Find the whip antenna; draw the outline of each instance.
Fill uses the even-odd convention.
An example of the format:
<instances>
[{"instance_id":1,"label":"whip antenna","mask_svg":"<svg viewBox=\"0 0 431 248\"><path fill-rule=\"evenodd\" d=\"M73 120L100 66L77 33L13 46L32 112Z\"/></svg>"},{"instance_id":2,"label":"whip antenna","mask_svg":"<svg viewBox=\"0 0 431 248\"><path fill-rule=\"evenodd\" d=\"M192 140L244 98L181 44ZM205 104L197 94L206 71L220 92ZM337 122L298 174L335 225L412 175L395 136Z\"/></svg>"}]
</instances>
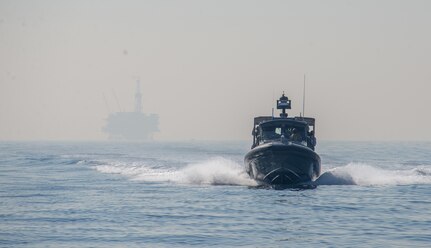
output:
<instances>
[{"instance_id":1,"label":"whip antenna","mask_svg":"<svg viewBox=\"0 0 431 248\"><path fill-rule=\"evenodd\" d=\"M303 109L302 113L305 118L305 79L306 77L304 73L303 91Z\"/></svg>"}]
</instances>

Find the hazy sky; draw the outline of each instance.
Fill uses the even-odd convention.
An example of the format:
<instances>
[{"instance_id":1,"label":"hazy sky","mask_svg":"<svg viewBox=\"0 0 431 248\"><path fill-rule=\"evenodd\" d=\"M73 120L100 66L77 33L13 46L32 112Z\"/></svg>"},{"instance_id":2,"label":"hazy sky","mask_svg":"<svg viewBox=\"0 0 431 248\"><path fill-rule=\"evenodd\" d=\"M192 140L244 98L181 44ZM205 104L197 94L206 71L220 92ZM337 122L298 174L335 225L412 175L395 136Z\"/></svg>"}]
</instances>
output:
<instances>
[{"instance_id":1,"label":"hazy sky","mask_svg":"<svg viewBox=\"0 0 431 248\"><path fill-rule=\"evenodd\" d=\"M275 101L284 90L293 102L292 114L298 115L302 107L302 83L304 72L307 78L306 115L317 118L317 137L321 140L431 140L430 94L431 90L431 1L396 0L345 1L275 1L227 0L207 1L203 0L187 1L118 1L64 0L41 1L0 0L0 140L103 140L108 137L101 129L109 113L119 111L115 96L123 110L133 111L135 82L138 77L142 81L144 112L159 114L161 132L154 137L159 140L251 140L252 117L260 115L270 115Z\"/></svg>"}]
</instances>

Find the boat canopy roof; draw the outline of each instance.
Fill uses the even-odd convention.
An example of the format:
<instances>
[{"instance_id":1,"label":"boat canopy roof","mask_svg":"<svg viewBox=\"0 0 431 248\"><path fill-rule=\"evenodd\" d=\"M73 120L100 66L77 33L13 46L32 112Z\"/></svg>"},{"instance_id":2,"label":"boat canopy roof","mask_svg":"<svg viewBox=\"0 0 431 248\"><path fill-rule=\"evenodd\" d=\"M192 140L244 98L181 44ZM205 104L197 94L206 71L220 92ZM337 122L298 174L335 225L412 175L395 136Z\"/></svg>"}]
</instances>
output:
<instances>
[{"instance_id":1,"label":"boat canopy roof","mask_svg":"<svg viewBox=\"0 0 431 248\"><path fill-rule=\"evenodd\" d=\"M259 127L264 129L268 128L285 127L290 127L308 131L308 126L306 122L292 120L280 119L276 120L274 120L263 122L260 125L259 123Z\"/></svg>"},{"instance_id":2,"label":"boat canopy roof","mask_svg":"<svg viewBox=\"0 0 431 248\"><path fill-rule=\"evenodd\" d=\"M268 116L261 116L259 117L255 117L254 120L254 126L261 125L276 125L284 123L289 123L289 125L298 126L303 126L307 125L313 128L314 129L315 124L315 120L314 118L306 117L298 117L284 118Z\"/></svg>"}]
</instances>

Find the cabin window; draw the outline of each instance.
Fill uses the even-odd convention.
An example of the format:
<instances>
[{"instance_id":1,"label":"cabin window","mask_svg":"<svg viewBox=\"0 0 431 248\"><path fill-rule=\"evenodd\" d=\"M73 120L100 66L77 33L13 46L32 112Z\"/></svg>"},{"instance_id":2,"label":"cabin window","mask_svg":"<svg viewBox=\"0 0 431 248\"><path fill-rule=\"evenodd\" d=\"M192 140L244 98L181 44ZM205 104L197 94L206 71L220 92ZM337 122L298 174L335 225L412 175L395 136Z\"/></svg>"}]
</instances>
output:
<instances>
[{"instance_id":1,"label":"cabin window","mask_svg":"<svg viewBox=\"0 0 431 248\"><path fill-rule=\"evenodd\" d=\"M281 127L277 127L276 129L275 127L275 132L276 134L281 136L282 132L282 131Z\"/></svg>"},{"instance_id":2,"label":"cabin window","mask_svg":"<svg viewBox=\"0 0 431 248\"><path fill-rule=\"evenodd\" d=\"M286 140L294 142L306 143L306 136L305 127L292 126L288 126L282 125L280 126L261 126L261 133L260 138L257 142L263 141L274 140L278 140L282 138L282 137Z\"/></svg>"},{"instance_id":3,"label":"cabin window","mask_svg":"<svg viewBox=\"0 0 431 248\"><path fill-rule=\"evenodd\" d=\"M291 130L289 130L290 135L288 136L290 141L297 142L302 142L304 139L304 131L297 128L291 128Z\"/></svg>"},{"instance_id":4,"label":"cabin window","mask_svg":"<svg viewBox=\"0 0 431 248\"><path fill-rule=\"evenodd\" d=\"M281 136L281 129L280 127L268 126L266 127L262 127L262 139L265 140L270 140L279 139Z\"/></svg>"}]
</instances>

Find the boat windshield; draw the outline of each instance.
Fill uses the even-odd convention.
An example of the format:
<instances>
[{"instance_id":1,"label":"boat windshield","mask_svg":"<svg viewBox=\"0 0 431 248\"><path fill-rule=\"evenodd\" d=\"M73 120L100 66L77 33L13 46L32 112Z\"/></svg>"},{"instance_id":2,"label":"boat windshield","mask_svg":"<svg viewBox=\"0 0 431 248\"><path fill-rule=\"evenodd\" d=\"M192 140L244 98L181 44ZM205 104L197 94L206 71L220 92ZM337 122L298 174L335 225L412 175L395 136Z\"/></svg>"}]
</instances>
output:
<instances>
[{"instance_id":1,"label":"boat windshield","mask_svg":"<svg viewBox=\"0 0 431 248\"><path fill-rule=\"evenodd\" d=\"M288 141L302 143L307 144L306 139L306 130L305 126L297 126L282 124L284 125L261 125L261 133L259 141L264 143L269 141L280 140L282 139Z\"/></svg>"}]
</instances>

